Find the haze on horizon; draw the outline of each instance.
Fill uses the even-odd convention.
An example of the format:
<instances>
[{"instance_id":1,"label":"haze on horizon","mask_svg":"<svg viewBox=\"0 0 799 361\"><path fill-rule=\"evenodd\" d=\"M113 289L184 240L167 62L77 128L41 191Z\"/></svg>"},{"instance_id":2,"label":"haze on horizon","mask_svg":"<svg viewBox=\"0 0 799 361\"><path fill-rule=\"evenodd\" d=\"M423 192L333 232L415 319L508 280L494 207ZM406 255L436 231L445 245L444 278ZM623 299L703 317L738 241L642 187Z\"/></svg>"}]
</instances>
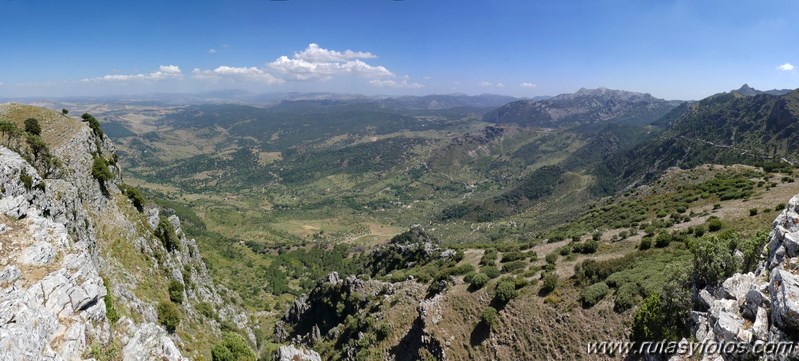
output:
<instances>
[{"instance_id":1,"label":"haze on horizon","mask_svg":"<svg viewBox=\"0 0 799 361\"><path fill-rule=\"evenodd\" d=\"M600 0L566 2L550 1L462 2L446 0L433 3L415 0L395 1L221 1L171 2L141 1L131 4L97 1L65 3L52 0L0 1L2 39L0 43L0 97L47 97L182 93L237 89L258 93L299 92L327 92L393 95L446 93L499 94L526 97L572 92L582 87L604 87L650 93L659 98L689 100L740 87L744 82L758 89L799 88L799 49L794 44L799 35L799 3L792 1L766 1L747 3L672 1L649 2Z\"/></svg>"}]
</instances>

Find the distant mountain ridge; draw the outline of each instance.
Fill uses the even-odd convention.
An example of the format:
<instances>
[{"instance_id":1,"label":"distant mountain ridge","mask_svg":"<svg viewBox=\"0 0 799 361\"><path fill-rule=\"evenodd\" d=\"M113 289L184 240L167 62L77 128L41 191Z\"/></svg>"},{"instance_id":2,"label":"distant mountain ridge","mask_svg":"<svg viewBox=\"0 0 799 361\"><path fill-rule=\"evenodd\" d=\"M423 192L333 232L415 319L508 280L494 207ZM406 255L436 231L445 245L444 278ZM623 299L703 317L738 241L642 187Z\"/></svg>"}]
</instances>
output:
<instances>
[{"instance_id":1,"label":"distant mountain ridge","mask_svg":"<svg viewBox=\"0 0 799 361\"><path fill-rule=\"evenodd\" d=\"M775 89L764 91L758 90L749 86L748 84L744 84L741 88L734 90L730 91L730 93L733 93L746 96L754 96L759 94L763 94L774 95L778 96L787 94L793 90L789 89Z\"/></svg>"},{"instance_id":2,"label":"distant mountain ridge","mask_svg":"<svg viewBox=\"0 0 799 361\"><path fill-rule=\"evenodd\" d=\"M519 100L502 106L484 115L484 121L501 124L509 123L532 127L559 128L603 122L634 124L647 124L653 122L673 109L682 102L676 101L669 101L657 98L647 93L641 93L603 88L591 89L582 88L573 94L562 94L549 99L539 100Z\"/></svg>"}]
</instances>

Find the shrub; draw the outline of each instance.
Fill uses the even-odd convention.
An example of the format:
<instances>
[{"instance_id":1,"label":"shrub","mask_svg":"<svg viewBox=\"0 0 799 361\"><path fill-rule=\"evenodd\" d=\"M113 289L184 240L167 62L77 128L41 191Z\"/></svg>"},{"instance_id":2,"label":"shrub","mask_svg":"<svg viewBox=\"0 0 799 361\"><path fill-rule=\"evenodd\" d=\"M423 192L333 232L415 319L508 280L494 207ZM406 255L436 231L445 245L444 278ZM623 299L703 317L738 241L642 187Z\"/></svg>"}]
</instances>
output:
<instances>
[{"instance_id":1,"label":"shrub","mask_svg":"<svg viewBox=\"0 0 799 361\"><path fill-rule=\"evenodd\" d=\"M144 208L145 198L142 192L138 188L129 186L125 188L125 193L127 197L131 200L134 206L139 212L143 212Z\"/></svg>"},{"instance_id":2,"label":"shrub","mask_svg":"<svg viewBox=\"0 0 799 361\"><path fill-rule=\"evenodd\" d=\"M22 183L26 190L30 191L32 188L32 183L33 179L31 175L29 175L25 169L22 169L19 175L19 179L21 183Z\"/></svg>"},{"instance_id":3,"label":"shrub","mask_svg":"<svg viewBox=\"0 0 799 361\"><path fill-rule=\"evenodd\" d=\"M497 301L503 304L507 303L517 295L515 285L513 282L507 281L502 281L497 284L495 297Z\"/></svg>"},{"instance_id":4,"label":"shrub","mask_svg":"<svg viewBox=\"0 0 799 361\"><path fill-rule=\"evenodd\" d=\"M694 256L694 280L700 289L709 286L717 285L723 280L735 273L737 268L737 262L733 253L734 248L728 240L723 240L716 236L707 236L697 240L692 249Z\"/></svg>"},{"instance_id":5,"label":"shrub","mask_svg":"<svg viewBox=\"0 0 799 361\"><path fill-rule=\"evenodd\" d=\"M486 285L489 280L489 277L484 273L477 273L471 278L470 285L471 287L475 289L480 289Z\"/></svg>"},{"instance_id":6,"label":"shrub","mask_svg":"<svg viewBox=\"0 0 799 361\"><path fill-rule=\"evenodd\" d=\"M753 208L749 209L749 214L750 216L754 216L758 214L758 209L756 208Z\"/></svg>"},{"instance_id":7,"label":"shrub","mask_svg":"<svg viewBox=\"0 0 799 361\"><path fill-rule=\"evenodd\" d=\"M95 155L92 167L92 176L96 179L103 185L109 180L112 179L113 176L108 167L108 164L105 158L99 155Z\"/></svg>"},{"instance_id":8,"label":"shrub","mask_svg":"<svg viewBox=\"0 0 799 361\"><path fill-rule=\"evenodd\" d=\"M785 209L786 208L786 204L784 203L780 203L775 207L775 211L781 211Z\"/></svg>"},{"instance_id":9,"label":"shrub","mask_svg":"<svg viewBox=\"0 0 799 361\"><path fill-rule=\"evenodd\" d=\"M697 239L698 238L702 237L705 233L705 229L702 225L698 226L694 229L694 235Z\"/></svg>"},{"instance_id":10,"label":"shrub","mask_svg":"<svg viewBox=\"0 0 799 361\"><path fill-rule=\"evenodd\" d=\"M497 257L497 250L495 249L487 249L481 259L480 264L483 265L494 265L496 261Z\"/></svg>"},{"instance_id":11,"label":"shrub","mask_svg":"<svg viewBox=\"0 0 799 361\"><path fill-rule=\"evenodd\" d=\"M500 273L501 274L498 268L494 266L484 266L480 268L480 272L484 274L490 278L488 279L493 279L499 277Z\"/></svg>"},{"instance_id":12,"label":"shrub","mask_svg":"<svg viewBox=\"0 0 799 361\"><path fill-rule=\"evenodd\" d=\"M92 130L94 134L98 137L102 138L104 134L103 133L102 129L101 129L99 121L90 114L88 113L84 113L81 117L84 121L88 122L89 126Z\"/></svg>"},{"instance_id":13,"label":"shrub","mask_svg":"<svg viewBox=\"0 0 799 361\"><path fill-rule=\"evenodd\" d=\"M375 329L375 333L377 337L378 340L382 340L387 338L391 333L391 327L389 323L384 321L379 323Z\"/></svg>"},{"instance_id":14,"label":"shrub","mask_svg":"<svg viewBox=\"0 0 799 361\"><path fill-rule=\"evenodd\" d=\"M577 252L584 254L591 254L596 252L598 248L598 242L593 240L589 240L579 244L574 245L574 251Z\"/></svg>"},{"instance_id":15,"label":"shrub","mask_svg":"<svg viewBox=\"0 0 799 361\"><path fill-rule=\"evenodd\" d=\"M523 253L516 251L518 252L510 252L503 254L501 262L503 263L521 260L527 257Z\"/></svg>"},{"instance_id":16,"label":"shrub","mask_svg":"<svg viewBox=\"0 0 799 361\"><path fill-rule=\"evenodd\" d=\"M26 133L33 135L41 135L42 130L39 123L37 119L33 118L29 118L24 121L24 128Z\"/></svg>"},{"instance_id":17,"label":"shrub","mask_svg":"<svg viewBox=\"0 0 799 361\"><path fill-rule=\"evenodd\" d=\"M165 248L170 252L176 249L178 240L178 238L172 225L166 217L160 217L159 224L155 232L156 237L160 239Z\"/></svg>"},{"instance_id":18,"label":"shrub","mask_svg":"<svg viewBox=\"0 0 799 361\"><path fill-rule=\"evenodd\" d=\"M121 317L115 307L113 300L113 296L109 287L109 283L107 278L103 277L103 283L106 290L106 295L104 299L104 303L106 311L106 316L109 321L112 325L116 323Z\"/></svg>"},{"instance_id":19,"label":"shrub","mask_svg":"<svg viewBox=\"0 0 799 361\"><path fill-rule=\"evenodd\" d=\"M474 277L477 273L478 272L470 272L465 275L464 276L463 281L466 283L471 283Z\"/></svg>"},{"instance_id":20,"label":"shrub","mask_svg":"<svg viewBox=\"0 0 799 361\"><path fill-rule=\"evenodd\" d=\"M616 292L614 303L614 311L621 313L625 311L634 307L638 302L639 292L639 288L637 284L633 283L625 283L620 286Z\"/></svg>"},{"instance_id":21,"label":"shrub","mask_svg":"<svg viewBox=\"0 0 799 361\"><path fill-rule=\"evenodd\" d=\"M722 227L722 225L721 220L717 217L710 217L706 223L708 227L708 231L713 232L719 231Z\"/></svg>"},{"instance_id":22,"label":"shrub","mask_svg":"<svg viewBox=\"0 0 799 361\"><path fill-rule=\"evenodd\" d=\"M481 322L487 326L491 329L496 328L498 322L497 317L497 311L494 307L488 306L483 311L481 315Z\"/></svg>"},{"instance_id":23,"label":"shrub","mask_svg":"<svg viewBox=\"0 0 799 361\"><path fill-rule=\"evenodd\" d=\"M250 347L244 337L234 332L225 332L222 341L213 347L212 352L212 360L217 361L255 361L256 357L255 353Z\"/></svg>"},{"instance_id":24,"label":"shrub","mask_svg":"<svg viewBox=\"0 0 799 361\"><path fill-rule=\"evenodd\" d=\"M556 264L558 257L558 253L552 252L548 254L547 254L545 258L545 259L547 263L552 265Z\"/></svg>"},{"instance_id":25,"label":"shrub","mask_svg":"<svg viewBox=\"0 0 799 361\"><path fill-rule=\"evenodd\" d=\"M69 110L65 108L61 108L63 109L61 111L63 115L67 115L69 112Z\"/></svg>"},{"instance_id":26,"label":"shrub","mask_svg":"<svg viewBox=\"0 0 799 361\"><path fill-rule=\"evenodd\" d=\"M580 300L584 308L589 308L595 305L605 297L610 290L606 283L600 282L592 285L586 288L581 292L580 296Z\"/></svg>"},{"instance_id":27,"label":"shrub","mask_svg":"<svg viewBox=\"0 0 799 361\"><path fill-rule=\"evenodd\" d=\"M652 247L652 241L651 237L643 237L639 245L639 250L646 250Z\"/></svg>"},{"instance_id":28,"label":"shrub","mask_svg":"<svg viewBox=\"0 0 799 361\"><path fill-rule=\"evenodd\" d=\"M168 302L162 302L157 305L158 319L159 323L163 325L169 333L174 333L176 329L180 322L180 315L178 310L174 303Z\"/></svg>"},{"instance_id":29,"label":"shrub","mask_svg":"<svg viewBox=\"0 0 799 361\"><path fill-rule=\"evenodd\" d=\"M558 277L556 273L554 272L548 272L548 273L544 275L543 280L542 290L546 293L552 292L553 290L557 288L558 282Z\"/></svg>"},{"instance_id":30,"label":"shrub","mask_svg":"<svg viewBox=\"0 0 799 361\"><path fill-rule=\"evenodd\" d=\"M504 273L508 273L525 268L528 264L524 261L519 260L521 261L515 261L504 264L502 268L502 272Z\"/></svg>"},{"instance_id":31,"label":"shrub","mask_svg":"<svg viewBox=\"0 0 799 361\"><path fill-rule=\"evenodd\" d=\"M172 302L180 304L183 300L183 296L184 286L180 281L172 279L170 282L168 287L170 299Z\"/></svg>"},{"instance_id":32,"label":"shrub","mask_svg":"<svg viewBox=\"0 0 799 361\"><path fill-rule=\"evenodd\" d=\"M672 240L672 236L665 232L663 232L657 235L655 242L655 247L659 248L663 248L668 246Z\"/></svg>"},{"instance_id":33,"label":"shrub","mask_svg":"<svg viewBox=\"0 0 799 361\"><path fill-rule=\"evenodd\" d=\"M196 308L201 314L210 319L214 319L215 320L219 318L218 314L216 312L211 304L207 302L201 302L195 306Z\"/></svg>"}]
</instances>

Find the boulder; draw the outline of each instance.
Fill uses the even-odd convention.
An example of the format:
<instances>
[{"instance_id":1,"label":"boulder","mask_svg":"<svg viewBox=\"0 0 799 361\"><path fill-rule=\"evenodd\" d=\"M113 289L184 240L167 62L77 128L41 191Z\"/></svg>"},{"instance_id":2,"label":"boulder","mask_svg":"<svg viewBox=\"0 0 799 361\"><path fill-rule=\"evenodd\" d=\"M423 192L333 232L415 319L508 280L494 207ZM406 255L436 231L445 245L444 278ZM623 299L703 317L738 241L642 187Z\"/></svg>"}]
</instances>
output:
<instances>
[{"instance_id":1,"label":"boulder","mask_svg":"<svg viewBox=\"0 0 799 361\"><path fill-rule=\"evenodd\" d=\"M321 361L320 355L316 352L312 350L301 347L297 347L293 345L288 345L279 347L275 354L275 360L282 361Z\"/></svg>"}]
</instances>

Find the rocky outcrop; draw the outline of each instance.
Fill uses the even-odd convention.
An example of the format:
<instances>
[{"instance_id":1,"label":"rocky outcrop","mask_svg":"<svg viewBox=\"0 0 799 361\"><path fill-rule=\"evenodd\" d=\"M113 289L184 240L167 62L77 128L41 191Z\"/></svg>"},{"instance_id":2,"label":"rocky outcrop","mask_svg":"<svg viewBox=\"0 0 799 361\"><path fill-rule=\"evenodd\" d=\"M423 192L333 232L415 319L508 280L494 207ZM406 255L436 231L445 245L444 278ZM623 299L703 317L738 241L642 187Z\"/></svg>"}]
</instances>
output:
<instances>
[{"instance_id":1,"label":"rocky outcrop","mask_svg":"<svg viewBox=\"0 0 799 361\"><path fill-rule=\"evenodd\" d=\"M279 347L275 354L274 359L280 361L321 361L320 355L316 352L312 350L306 349L302 347L297 347L293 345L288 345Z\"/></svg>"},{"instance_id":2,"label":"rocky outcrop","mask_svg":"<svg viewBox=\"0 0 799 361\"><path fill-rule=\"evenodd\" d=\"M407 231L392 238L387 245L379 247L372 251L369 255L367 262L367 268L371 271L372 275L383 274L387 274L395 270L407 268L425 264L438 259L454 259L458 256L454 250L442 248L439 240L429 234L421 226L414 226Z\"/></svg>"},{"instance_id":3,"label":"rocky outcrop","mask_svg":"<svg viewBox=\"0 0 799 361\"><path fill-rule=\"evenodd\" d=\"M79 121L57 114L57 119L66 131L53 143L51 152L61 163L53 178L44 179L21 155L0 145L0 298L0 360L25 359L72 360L93 357L93 353L111 349L123 360L184 360L181 350L185 342L175 334L169 333L159 324L155 304L158 300L143 293L139 287L144 279L160 278L160 284L168 284L170 279L178 281L184 288L181 310L184 318L201 321L205 332L221 335L219 322L229 322L242 330L254 342L248 319L242 311L226 303L219 295L220 291L213 283L195 242L183 235L178 217L167 217L177 237L175 250L167 251L143 219L118 189L120 170L112 164L108 167L115 178L102 185L91 175L95 155L111 158L115 148L106 137L99 136ZM126 255L146 259L147 267L126 266L125 254L114 254L112 245L117 243L123 248L139 253ZM207 319L195 308L201 303L208 303L218 314L218 319ZM113 313L119 311L121 318L109 319L107 298L114 301ZM150 220L166 216L155 209L149 211ZM0 106L0 113L15 109L26 106Z\"/></svg>"},{"instance_id":4,"label":"rocky outcrop","mask_svg":"<svg viewBox=\"0 0 799 361\"><path fill-rule=\"evenodd\" d=\"M698 342L738 342L747 346L749 353L737 354L708 354L703 357L709 360L720 358L727 360L747 359L753 357L762 359L779 360L795 359L799 357L799 352L766 354L762 352L764 344L799 341L799 255L797 244L799 237L799 194L790 200L787 207L775 220L760 262L755 273L735 274L723 282L721 287L713 293L703 289L699 293L699 302L706 310L693 311L692 318L695 328L695 336Z\"/></svg>"}]
</instances>

